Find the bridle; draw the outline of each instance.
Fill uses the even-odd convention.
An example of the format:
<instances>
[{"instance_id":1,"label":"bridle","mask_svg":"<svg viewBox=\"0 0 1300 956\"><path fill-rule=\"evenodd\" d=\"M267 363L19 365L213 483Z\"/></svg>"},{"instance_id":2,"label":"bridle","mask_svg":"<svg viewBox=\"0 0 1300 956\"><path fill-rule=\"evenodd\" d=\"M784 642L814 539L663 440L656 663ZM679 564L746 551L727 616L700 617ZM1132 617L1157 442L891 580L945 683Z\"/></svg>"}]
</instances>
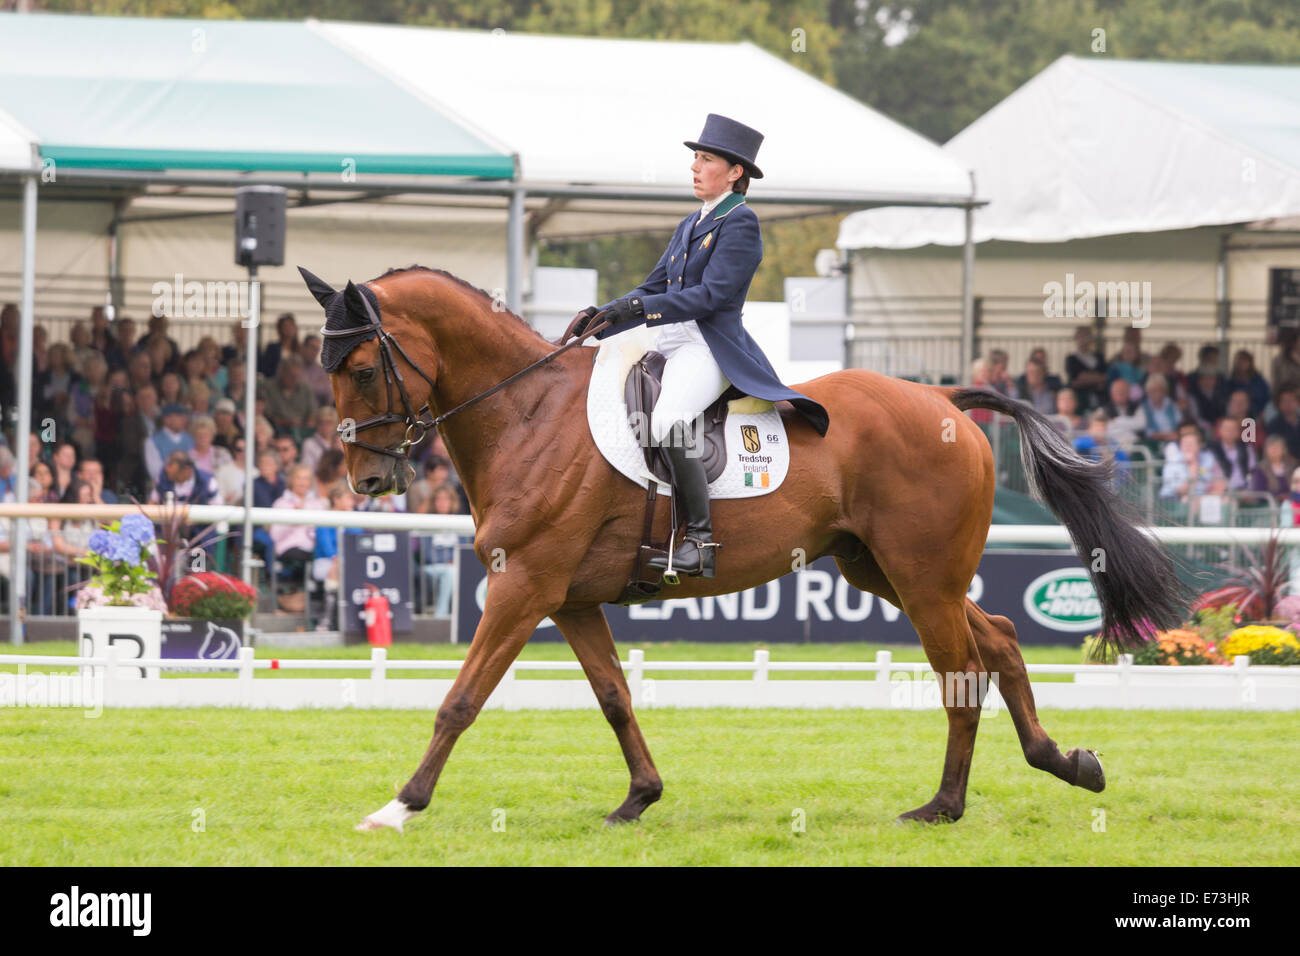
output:
<instances>
[{"instance_id":1,"label":"bridle","mask_svg":"<svg viewBox=\"0 0 1300 956\"><path fill-rule=\"evenodd\" d=\"M323 327L319 331L323 337L341 338L374 332L378 340L381 362L384 374L387 411L358 422L340 423L336 430L342 442L400 460L409 459L409 448L421 442L428 430L440 427L447 419L504 388L520 377L581 343L591 336L609 327L609 321L597 321L603 312L596 313L587 331L499 383L432 420L425 420L420 415L433 410L427 401L417 410L413 407L394 353L401 356L429 385L431 390L436 387L434 380L413 361L392 334L383 328L379 314L363 293L360 298L365 307L371 328L328 329ZM403 438L396 446L384 447L356 439L355 434L364 430L403 422L407 426ZM400 397L404 414L393 411L392 388L395 383ZM563 342L570 337L578 321L576 317L559 341Z\"/></svg>"}]
</instances>

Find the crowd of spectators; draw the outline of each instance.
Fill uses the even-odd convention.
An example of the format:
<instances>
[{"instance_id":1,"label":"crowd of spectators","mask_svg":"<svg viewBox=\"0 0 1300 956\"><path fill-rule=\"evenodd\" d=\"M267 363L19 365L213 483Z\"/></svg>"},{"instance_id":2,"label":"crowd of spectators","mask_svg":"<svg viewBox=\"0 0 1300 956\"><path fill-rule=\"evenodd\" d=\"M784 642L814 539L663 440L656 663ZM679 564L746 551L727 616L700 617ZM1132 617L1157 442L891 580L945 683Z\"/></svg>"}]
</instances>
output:
<instances>
[{"instance_id":1,"label":"crowd of spectators","mask_svg":"<svg viewBox=\"0 0 1300 956\"><path fill-rule=\"evenodd\" d=\"M1295 330L1283 330L1270 376L1262 375L1250 350L1235 351L1225 374L1218 345L1206 344L1197 353L1195 366L1184 371L1181 347L1168 343L1157 353L1143 351L1142 329L1126 328L1119 350L1107 358L1097 344L1094 328L1084 325L1075 330L1074 347L1058 377L1049 369L1046 348L1033 349L1020 376L1011 377L1006 352L994 350L974 363L972 382L1028 404L1051 419L1061 433L1084 457L1113 459L1121 479L1133 466L1138 447L1154 465L1161 500L1193 504L1204 496L1235 493L1244 504L1273 502L1300 504L1300 337Z\"/></svg>"},{"instance_id":2,"label":"crowd of spectators","mask_svg":"<svg viewBox=\"0 0 1300 956\"><path fill-rule=\"evenodd\" d=\"M319 362L320 336L301 334L292 313L278 316L275 338L256 355L256 405L251 430L245 418L246 329L234 321L225 345L208 335L184 352L170 335L166 316L152 316L143 331L131 317L109 322L102 307L72 326L66 342L51 342L47 329L38 323L33 334L33 406L28 477L16 476L11 433L0 437L0 501L109 503L139 501L214 504L243 504L246 443L252 435L257 472L253 502L260 507L467 513L468 501L440 437L434 432L411 451L420 477L405 494L373 500L350 491L329 379ZM279 575L281 607L295 610L303 605L303 582L314 577L332 595L337 592L337 537L332 530L306 526L269 526L254 533L255 552ZM34 613L49 613L64 597L68 577L95 524L40 519L29 522L29 594L42 596ZM7 426L16 407L17 308L7 304L0 312L0 403ZM433 585L441 608L451 599L443 563L450 564L445 540L420 539L416 556L431 567L421 575ZM238 528L221 543L210 534L202 542L221 570L236 572L240 548ZM0 571L7 580L11 566L7 534L0 528Z\"/></svg>"}]
</instances>

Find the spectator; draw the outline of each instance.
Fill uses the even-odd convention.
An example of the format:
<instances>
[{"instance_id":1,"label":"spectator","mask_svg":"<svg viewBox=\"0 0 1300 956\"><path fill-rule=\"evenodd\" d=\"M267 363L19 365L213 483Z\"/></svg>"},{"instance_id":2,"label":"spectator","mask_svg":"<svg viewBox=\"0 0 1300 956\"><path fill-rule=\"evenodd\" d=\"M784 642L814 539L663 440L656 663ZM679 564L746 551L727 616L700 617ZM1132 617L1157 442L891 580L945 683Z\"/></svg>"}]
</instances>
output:
<instances>
[{"instance_id":1,"label":"spectator","mask_svg":"<svg viewBox=\"0 0 1300 956\"><path fill-rule=\"evenodd\" d=\"M314 470L314 474L316 481L316 496L323 501L327 501L329 489L346 480L346 470L345 457L343 451L339 449L329 449L320 457Z\"/></svg>"},{"instance_id":2,"label":"spectator","mask_svg":"<svg viewBox=\"0 0 1300 956\"><path fill-rule=\"evenodd\" d=\"M1286 443L1289 455L1295 459L1300 460L1300 389L1289 387L1278 391L1276 401L1279 412L1268 422L1267 429L1269 435L1281 435Z\"/></svg>"},{"instance_id":3,"label":"spectator","mask_svg":"<svg viewBox=\"0 0 1300 956\"><path fill-rule=\"evenodd\" d=\"M276 500L285 493L285 485L279 469L279 456L272 450L265 450L257 456L258 475L254 480L254 507L271 508Z\"/></svg>"},{"instance_id":4,"label":"spectator","mask_svg":"<svg viewBox=\"0 0 1300 956\"><path fill-rule=\"evenodd\" d=\"M190 432L195 444L188 454L198 469L214 476L222 465L228 463L231 456L228 450L214 444L216 429L214 420L207 416L200 416L195 418L190 427Z\"/></svg>"},{"instance_id":5,"label":"spectator","mask_svg":"<svg viewBox=\"0 0 1300 956\"><path fill-rule=\"evenodd\" d=\"M236 421L236 405L230 398L221 398L216 403L213 414L215 430L214 444L233 452L236 441L242 439L242 432Z\"/></svg>"},{"instance_id":6,"label":"spectator","mask_svg":"<svg viewBox=\"0 0 1300 956\"><path fill-rule=\"evenodd\" d=\"M1048 381L1046 364L1038 359L1032 358L1027 362L1025 370L1016 389L1016 397L1046 416L1056 412L1056 391L1052 389Z\"/></svg>"},{"instance_id":7,"label":"spectator","mask_svg":"<svg viewBox=\"0 0 1300 956\"><path fill-rule=\"evenodd\" d=\"M221 359L221 348L211 336L205 336L201 341L198 347L202 363L202 373L203 379L215 401L225 395L229 381L228 372Z\"/></svg>"},{"instance_id":8,"label":"spectator","mask_svg":"<svg viewBox=\"0 0 1300 956\"><path fill-rule=\"evenodd\" d=\"M118 499L112 490L106 490L104 486L105 480L104 468L101 462L94 458L83 458L78 466L74 490L79 485L84 485L89 495L89 500L84 503L97 504L118 504Z\"/></svg>"},{"instance_id":9,"label":"spectator","mask_svg":"<svg viewBox=\"0 0 1300 956\"><path fill-rule=\"evenodd\" d=\"M138 352L131 355L128 361L127 368L130 389L137 391L147 386L152 387L154 379L152 365L147 354L143 352Z\"/></svg>"},{"instance_id":10,"label":"spectator","mask_svg":"<svg viewBox=\"0 0 1300 956\"><path fill-rule=\"evenodd\" d=\"M336 619L338 607L338 594L340 589L339 572L339 529L327 524L316 529L312 568L312 577L323 584L325 595L323 612L316 625L316 630L332 630ZM329 488L326 500L331 511L353 511L354 496L348 487L340 482ZM356 533L350 529L348 533Z\"/></svg>"},{"instance_id":11,"label":"spectator","mask_svg":"<svg viewBox=\"0 0 1300 956\"><path fill-rule=\"evenodd\" d=\"M1111 358L1111 363L1127 362L1136 368L1140 376L1147 374L1152 357L1149 353L1143 352L1141 348L1142 340L1142 329L1130 326L1123 330L1120 350Z\"/></svg>"},{"instance_id":12,"label":"spectator","mask_svg":"<svg viewBox=\"0 0 1300 956\"><path fill-rule=\"evenodd\" d=\"M1197 427L1181 428L1178 444L1169 448L1162 473L1162 485L1160 495L1162 499L1178 499L1187 503L1206 494L1221 494L1226 490L1227 482L1214 456L1202 447L1201 433Z\"/></svg>"},{"instance_id":13,"label":"spectator","mask_svg":"<svg viewBox=\"0 0 1300 956\"><path fill-rule=\"evenodd\" d=\"M315 527L308 525L271 525L270 534L274 543L276 559L281 564L285 577L300 580L306 565L313 559L315 547ZM314 494L312 471L306 465L294 465L288 477L287 489L276 501L273 506L277 511L298 510L323 510L326 504ZM296 609L297 601L292 601L285 609ZM291 590L285 593L296 593Z\"/></svg>"},{"instance_id":14,"label":"spectator","mask_svg":"<svg viewBox=\"0 0 1300 956\"><path fill-rule=\"evenodd\" d=\"M1173 342L1168 342L1162 349L1160 353L1161 364L1169 385L1170 396L1181 409L1186 412L1188 377L1181 371L1180 366L1183 354L1181 347Z\"/></svg>"},{"instance_id":15,"label":"spectator","mask_svg":"<svg viewBox=\"0 0 1300 956\"><path fill-rule=\"evenodd\" d=\"M1242 426L1238 420L1226 416L1217 423L1217 440L1211 443L1209 450L1216 460L1227 481L1228 491L1244 490L1248 487L1251 475L1259 461L1254 446L1241 440Z\"/></svg>"},{"instance_id":16,"label":"spectator","mask_svg":"<svg viewBox=\"0 0 1300 956\"><path fill-rule=\"evenodd\" d=\"M51 521L52 542L55 552L61 555L69 565L74 564L76 560L86 554L90 535L98 529L98 523L91 519L68 519L60 521ZM72 503L87 505L103 503L94 500L93 491L87 483L77 480L71 488L69 498Z\"/></svg>"},{"instance_id":17,"label":"spectator","mask_svg":"<svg viewBox=\"0 0 1300 956\"><path fill-rule=\"evenodd\" d=\"M1121 377L1112 380L1108 389L1108 401L1103 408L1108 418L1108 436L1126 451L1132 448L1147 429L1148 425L1141 403L1133 400L1131 392L1134 387L1128 380Z\"/></svg>"},{"instance_id":18,"label":"spectator","mask_svg":"<svg viewBox=\"0 0 1300 956\"><path fill-rule=\"evenodd\" d=\"M62 500L68 493L75 479L75 471L77 466L78 452L76 447L70 440L56 443L52 457L53 469L52 468L53 481L50 489L53 501Z\"/></svg>"},{"instance_id":19,"label":"spectator","mask_svg":"<svg viewBox=\"0 0 1300 956\"><path fill-rule=\"evenodd\" d=\"M97 451L95 437L96 427L95 404L99 395L105 388L108 371L107 364L101 355L92 353L83 364L83 376L74 384L68 406L68 420L71 427L71 438L82 455L93 456ZM84 332L89 338L89 328Z\"/></svg>"},{"instance_id":20,"label":"spectator","mask_svg":"<svg viewBox=\"0 0 1300 956\"><path fill-rule=\"evenodd\" d=\"M450 615L452 598L456 583L454 550L459 546L459 535L453 531L433 532L421 541L420 564L436 596L435 616L445 617ZM445 515L458 514L460 501L455 488L447 483L436 487L428 498L427 513Z\"/></svg>"},{"instance_id":21,"label":"spectator","mask_svg":"<svg viewBox=\"0 0 1300 956\"><path fill-rule=\"evenodd\" d=\"M136 344L136 324L134 320L128 317L124 317L113 323L113 332L109 333L115 340L110 346L104 348L104 353L109 365L112 370L128 369L133 357ZM94 334L92 321L92 335Z\"/></svg>"},{"instance_id":22,"label":"spectator","mask_svg":"<svg viewBox=\"0 0 1300 956\"><path fill-rule=\"evenodd\" d=\"M1271 393L1269 385L1257 370L1253 353L1245 349L1235 352L1232 367L1227 383L1228 392L1243 390L1247 393L1249 400L1248 416L1258 417L1269 403Z\"/></svg>"},{"instance_id":23,"label":"spectator","mask_svg":"<svg viewBox=\"0 0 1300 956\"><path fill-rule=\"evenodd\" d=\"M1239 389L1229 394L1224 416L1232 418L1240 424L1243 430L1250 429L1250 433L1243 435L1243 439L1257 446L1261 445L1267 434L1267 429L1250 414L1250 401L1248 393L1244 390Z\"/></svg>"},{"instance_id":24,"label":"spectator","mask_svg":"<svg viewBox=\"0 0 1300 956\"><path fill-rule=\"evenodd\" d=\"M244 497L244 470L245 438L239 437L234 441L229 458L219 465L214 475L217 480L220 499L223 504L234 505L242 505Z\"/></svg>"},{"instance_id":25,"label":"spectator","mask_svg":"<svg viewBox=\"0 0 1300 956\"><path fill-rule=\"evenodd\" d=\"M339 422L338 413L332 405L327 405L316 410L314 418L315 431L305 439L302 446L301 459L303 463L314 469L325 451L331 449L342 450L342 444L337 429Z\"/></svg>"},{"instance_id":26,"label":"spectator","mask_svg":"<svg viewBox=\"0 0 1300 956\"><path fill-rule=\"evenodd\" d=\"M185 397L185 403L194 416L207 416L211 409L210 392L205 382L201 380L196 380L190 384Z\"/></svg>"},{"instance_id":27,"label":"spectator","mask_svg":"<svg viewBox=\"0 0 1300 956\"><path fill-rule=\"evenodd\" d=\"M1107 370L1107 383L1112 383L1118 379L1122 379L1135 386L1141 385L1144 375L1143 365L1137 343L1126 338L1117 356L1111 362Z\"/></svg>"},{"instance_id":28,"label":"spectator","mask_svg":"<svg viewBox=\"0 0 1300 956\"><path fill-rule=\"evenodd\" d=\"M50 521L42 516L27 519L27 567L29 612L40 615L53 615L59 604L59 595L64 593L67 565L65 558L56 547ZM28 482L28 502L32 504L46 504L51 502L47 488L38 479ZM48 472L48 467L42 463L38 466Z\"/></svg>"},{"instance_id":29,"label":"spectator","mask_svg":"<svg viewBox=\"0 0 1300 956\"><path fill-rule=\"evenodd\" d=\"M231 362L237 362L242 368L245 364L247 343L249 332L241 322L233 322L230 327L230 343L222 347L222 363L229 369Z\"/></svg>"},{"instance_id":30,"label":"spectator","mask_svg":"<svg viewBox=\"0 0 1300 956\"><path fill-rule=\"evenodd\" d=\"M69 362L71 357L69 347L62 343L56 343L49 348L48 367L34 376L34 402L37 419L52 418L60 428L68 421L68 406L73 387L81 380Z\"/></svg>"},{"instance_id":31,"label":"spectator","mask_svg":"<svg viewBox=\"0 0 1300 956\"><path fill-rule=\"evenodd\" d=\"M109 467L106 479L119 496L131 496L141 500L145 495L150 479L145 461L145 447L152 435L147 426L151 419L137 410L136 398L130 391L122 390L113 393L113 409L117 416L118 423L116 441L104 455Z\"/></svg>"},{"instance_id":32,"label":"spectator","mask_svg":"<svg viewBox=\"0 0 1300 956\"><path fill-rule=\"evenodd\" d=\"M71 363L74 369L84 373L84 366L87 359L97 354L102 358L102 353L97 353L91 345L91 335L89 326L84 321L78 321L73 324L69 334L71 357Z\"/></svg>"},{"instance_id":33,"label":"spectator","mask_svg":"<svg viewBox=\"0 0 1300 956\"><path fill-rule=\"evenodd\" d=\"M278 374L281 359L289 355L297 355L300 347L295 316L291 313L282 313L277 320L277 329L278 341L268 344L259 358L257 369L259 375L267 379L274 379Z\"/></svg>"},{"instance_id":34,"label":"spectator","mask_svg":"<svg viewBox=\"0 0 1300 956\"><path fill-rule=\"evenodd\" d=\"M1271 371L1272 389L1275 394L1287 389L1300 388L1300 330L1293 328L1284 328L1279 330L1278 337L1279 352L1272 362Z\"/></svg>"},{"instance_id":35,"label":"spectator","mask_svg":"<svg viewBox=\"0 0 1300 956\"><path fill-rule=\"evenodd\" d=\"M136 411L147 438L153 436L160 426L161 415L161 407L155 387L151 385L146 385L134 390L134 403L136 407Z\"/></svg>"},{"instance_id":36,"label":"spectator","mask_svg":"<svg viewBox=\"0 0 1300 956\"><path fill-rule=\"evenodd\" d=\"M141 344L140 350L147 356L150 362L150 375L156 381L160 380L163 376L170 373L179 377L177 373L178 363L177 355L167 339L161 338L145 339Z\"/></svg>"},{"instance_id":37,"label":"spectator","mask_svg":"<svg viewBox=\"0 0 1300 956\"><path fill-rule=\"evenodd\" d=\"M1065 366L1067 383L1076 393L1082 412L1098 408L1104 403L1107 366L1100 349L1095 346L1093 328L1087 325L1076 326L1074 335L1075 351L1067 357Z\"/></svg>"},{"instance_id":38,"label":"spectator","mask_svg":"<svg viewBox=\"0 0 1300 956\"><path fill-rule=\"evenodd\" d=\"M196 467L193 460L186 451L176 450L169 454L159 479L149 499L155 503L167 501L169 493L177 503L203 505L219 503L219 491L213 475Z\"/></svg>"},{"instance_id":39,"label":"spectator","mask_svg":"<svg viewBox=\"0 0 1300 956\"><path fill-rule=\"evenodd\" d=\"M1177 430L1181 417L1179 410L1170 396L1168 382L1163 374L1153 373L1148 376L1146 383L1146 395L1142 403L1142 409L1146 422L1145 436L1148 441L1162 443L1177 441Z\"/></svg>"},{"instance_id":40,"label":"spectator","mask_svg":"<svg viewBox=\"0 0 1300 956\"><path fill-rule=\"evenodd\" d=\"M229 362L225 365L227 384L222 396L232 400L237 409L242 409L246 400L245 394L246 372L242 359L237 359Z\"/></svg>"},{"instance_id":41,"label":"spectator","mask_svg":"<svg viewBox=\"0 0 1300 956\"><path fill-rule=\"evenodd\" d=\"M1201 349L1201 361L1195 374L1191 378L1188 386L1189 410L1204 430L1208 429L1225 414L1227 398L1226 381L1218 369L1218 350L1212 346L1207 346Z\"/></svg>"},{"instance_id":42,"label":"spectator","mask_svg":"<svg viewBox=\"0 0 1300 956\"><path fill-rule=\"evenodd\" d=\"M1280 435L1273 435L1268 438L1264 445L1264 455L1251 473L1249 486L1250 490L1270 495L1278 501L1287 496L1289 488L1289 476L1296 471L1297 463L1288 453L1285 440Z\"/></svg>"},{"instance_id":43,"label":"spectator","mask_svg":"<svg viewBox=\"0 0 1300 956\"><path fill-rule=\"evenodd\" d=\"M110 329L106 311L103 306L96 306L91 309L90 317L91 347L100 353L106 355L118 345L117 338Z\"/></svg>"},{"instance_id":44,"label":"spectator","mask_svg":"<svg viewBox=\"0 0 1300 956\"><path fill-rule=\"evenodd\" d=\"M173 404L164 407L161 426L145 444L145 462L150 478L157 483L162 476L164 464L174 452L179 451L188 453L194 448L194 440L187 430L190 415L183 405Z\"/></svg>"},{"instance_id":45,"label":"spectator","mask_svg":"<svg viewBox=\"0 0 1300 956\"><path fill-rule=\"evenodd\" d=\"M1006 351L999 349L994 349L989 352L988 379L988 384L991 388L1007 397L1013 397L1014 387L1008 372L1009 357Z\"/></svg>"},{"instance_id":46,"label":"spectator","mask_svg":"<svg viewBox=\"0 0 1300 956\"><path fill-rule=\"evenodd\" d=\"M305 337L298 353L303 362L304 372L304 380L308 385L317 401L321 405L333 405L333 394L329 377L320 362L321 340L318 335L312 334Z\"/></svg>"},{"instance_id":47,"label":"spectator","mask_svg":"<svg viewBox=\"0 0 1300 956\"><path fill-rule=\"evenodd\" d=\"M262 395L266 403L265 410L266 416L280 435L288 435L299 441L308 434L317 406L310 389L302 379L302 363L296 354L288 354L278 360L278 370L274 381L264 384Z\"/></svg>"},{"instance_id":48,"label":"spectator","mask_svg":"<svg viewBox=\"0 0 1300 956\"><path fill-rule=\"evenodd\" d=\"M182 380L177 373L168 371L162 374L159 379L158 392L160 403L165 407L170 404L185 404L185 393Z\"/></svg>"},{"instance_id":49,"label":"spectator","mask_svg":"<svg viewBox=\"0 0 1300 956\"><path fill-rule=\"evenodd\" d=\"M1048 367L1048 357L1046 348L1039 346L1031 350L1028 361L1039 361L1045 371ZM1059 392L1063 385L1059 376L1048 373L1045 378L1046 385L1054 393ZM1015 384L1017 395L1023 396L1027 390L1028 385L1026 376L1023 372L1016 380Z\"/></svg>"},{"instance_id":50,"label":"spectator","mask_svg":"<svg viewBox=\"0 0 1300 956\"><path fill-rule=\"evenodd\" d=\"M972 387L993 390L989 382L990 370L989 359L980 357L973 360L970 374ZM967 414L973 421L982 426L989 426L993 421L993 412L989 410L976 408L970 410Z\"/></svg>"},{"instance_id":51,"label":"spectator","mask_svg":"<svg viewBox=\"0 0 1300 956\"><path fill-rule=\"evenodd\" d=\"M148 323L149 331L136 348L150 348L155 343L160 343L166 346L168 356L165 367L170 370L176 370L176 365L180 356L180 350L178 344L168 336L168 328L169 320L166 314L152 314Z\"/></svg>"},{"instance_id":52,"label":"spectator","mask_svg":"<svg viewBox=\"0 0 1300 956\"><path fill-rule=\"evenodd\" d=\"M11 502L16 501L16 489L17 483L15 457L8 447L0 446L0 501Z\"/></svg>"},{"instance_id":53,"label":"spectator","mask_svg":"<svg viewBox=\"0 0 1300 956\"><path fill-rule=\"evenodd\" d=\"M1089 415L1087 432L1074 440L1074 448L1081 456L1096 461L1112 460L1120 464L1118 471L1125 471L1131 456L1110 437L1108 431L1110 420L1106 412L1102 410L1097 410Z\"/></svg>"}]
</instances>

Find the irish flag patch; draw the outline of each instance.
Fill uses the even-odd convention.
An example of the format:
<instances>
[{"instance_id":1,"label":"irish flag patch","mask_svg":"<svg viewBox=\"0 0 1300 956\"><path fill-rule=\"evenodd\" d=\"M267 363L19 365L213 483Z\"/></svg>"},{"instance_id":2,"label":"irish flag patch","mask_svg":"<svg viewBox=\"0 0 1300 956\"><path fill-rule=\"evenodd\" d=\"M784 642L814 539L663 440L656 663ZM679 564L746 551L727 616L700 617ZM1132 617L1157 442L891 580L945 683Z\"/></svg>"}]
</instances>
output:
<instances>
[{"instance_id":1,"label":"irish flag patch","mask_svg":"<svg viewBox=\"0 0 1300 956\"><path fill-rule=\"evenodd\" d=\"M769 487L769 474L765 472L758 474L750 472L746 472L744 476L744 483L746 487Z\"/></svg>"}]
</instances>

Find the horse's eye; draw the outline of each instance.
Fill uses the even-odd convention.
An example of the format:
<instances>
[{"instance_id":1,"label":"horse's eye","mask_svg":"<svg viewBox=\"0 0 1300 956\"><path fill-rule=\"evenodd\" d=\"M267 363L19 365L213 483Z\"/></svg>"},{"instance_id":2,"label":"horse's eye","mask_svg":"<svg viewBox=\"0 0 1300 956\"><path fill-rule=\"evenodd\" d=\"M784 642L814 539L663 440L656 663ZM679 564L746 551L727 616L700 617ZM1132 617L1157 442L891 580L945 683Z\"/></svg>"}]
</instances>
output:
<instances>
[{"instance_id":1,"label":"horse's eye","mask_svg":"<svg viewBox=\"0 0 1300 956\"><path fill-rule=\"evenodd\" d=\"M376 372L373 367L354 370L353 375L354 381L360 385L367 385L374 381Z\"/></svg>"}]
</instances>

